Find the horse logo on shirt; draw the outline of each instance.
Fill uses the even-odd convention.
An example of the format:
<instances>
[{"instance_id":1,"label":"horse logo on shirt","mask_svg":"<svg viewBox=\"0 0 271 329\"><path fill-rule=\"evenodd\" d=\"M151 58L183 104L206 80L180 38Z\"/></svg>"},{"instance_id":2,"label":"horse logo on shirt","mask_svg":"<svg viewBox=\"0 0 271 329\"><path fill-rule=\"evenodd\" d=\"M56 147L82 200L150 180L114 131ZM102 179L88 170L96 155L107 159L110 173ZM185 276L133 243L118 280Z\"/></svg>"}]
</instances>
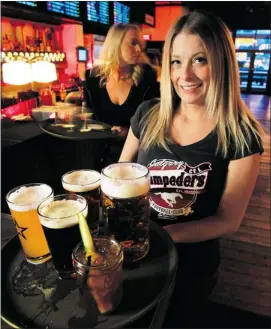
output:
<instances>
[{"instance_id":1,"label":"horse logo on shirt","mask_svg":"<svg viewBox=\"0 0 271 329\"><path fill-rule=\"evenodd\" d=\"M151 189L150 198L150 204L153 209L158 212L158 214L162 219L165 215L168 219L176 219L176 216L187 216L194 213L198 196L207 192L206 184L207 184L209 174L212 169L212 164L209 162L202 162L196 165L192 166L185 162L172 159L154 159L148 166L150 174L150 185Z\"/></svg>"},{"instance_id":2,"label":"horse logo on shirt","mask_svg":"<svg viewBox=\"0 0 271 329\"><path fill-rule=\"evenodd\" d=\"M163 192L159 192L157 193L153 193L156 195L160 195L163 200L172 208L174 207L172 206L178 202L176 202L177 198L179 198L183 199L183 196L179 193L171 193Z\"/></svg>"}]
</instances>

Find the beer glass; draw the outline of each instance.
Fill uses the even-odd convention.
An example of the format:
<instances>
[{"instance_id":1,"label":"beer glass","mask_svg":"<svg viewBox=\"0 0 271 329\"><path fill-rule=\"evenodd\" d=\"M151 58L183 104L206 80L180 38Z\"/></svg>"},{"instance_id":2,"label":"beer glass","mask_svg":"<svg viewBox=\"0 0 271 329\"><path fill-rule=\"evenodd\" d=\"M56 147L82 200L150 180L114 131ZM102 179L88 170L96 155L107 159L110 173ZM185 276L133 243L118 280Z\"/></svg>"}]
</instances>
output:
<instances>
[{"instance_id":1,"label":"beer glass","mask_svg":"<svg viewBox=\"0 0 271 329\"><path fill-rule=\"evenodd\" d=\"M82 212L84 216L87 216L88 209L86 199L81 196L74 194L66 195L68 194L62 194L44 200L38 207L38 214L45 233L51 253L53 262L56 270L60 278L71 278L76 276L74 268L73 268L71 255L74 248L81 240L81 237L78 222L78 214Z\"/></svg>"},{"instance_id":2,"label":"beer glass","mask_svg":"<svg viewBox=\"0 0 271 329\"><path fill-rule=\"evenodd\" d=\"M53 191L51 187L42 183L33 183L20 186L13 189L7 194L6 198L17 232L19 238L27 261L33 264L37 264L42 263L50 259L51 257L47 242L37 214L37 207L41 201L53 195Z\"/></svg>"},{"instance_id":3,"label":"beer glass","mask_svg":"<svg viewBox=\"0 0 271 329\"><path fill-rule=\"evenodd\" d=\"M100 173L93 170L84 169L78 170L71 171L67 173L62 176L62 185L65 193L70 194L77 194L83 196L87 200L88 206L88 210L87 221L92 234L93 235L97 235L99 232L99 222L100 200Z\"/></svg>"},{"instance_id":4,"label":"beer glass","mask_svg":"<svg viewBox=\"0 0 271 329\"><path fill-rule=\"evenodd\" d=\"M108 166L102 170L101 177L102 207L103 213L103 217L108 234L112 236L121 243L124 250L124 261L132 262L143 258L147 253L149 249L149 216L150 212L149 199L150 184L149 179L149 172L147 168L139 164L133 163L116 163Z\"/></svg>"},{"instance_id":5,"label":"beer glass","mask_svg":"<svg viewBox=\"0 0 271 329\"><path fill-rule=\"evenodd\" d=\"M87 288L90 294L94 299L100 314L107 314L113 311L120 303L122 296L122 279L123 273L122 269L123 259L123 251L119 243L113 237L93 237L96 252L100 253L102 257L97 259L94 264L87 265L85 253L82 243L79 243L74 250L72 255L73 265L76 271L79 285L83 294Z\"/></svg>"}]
</instances>

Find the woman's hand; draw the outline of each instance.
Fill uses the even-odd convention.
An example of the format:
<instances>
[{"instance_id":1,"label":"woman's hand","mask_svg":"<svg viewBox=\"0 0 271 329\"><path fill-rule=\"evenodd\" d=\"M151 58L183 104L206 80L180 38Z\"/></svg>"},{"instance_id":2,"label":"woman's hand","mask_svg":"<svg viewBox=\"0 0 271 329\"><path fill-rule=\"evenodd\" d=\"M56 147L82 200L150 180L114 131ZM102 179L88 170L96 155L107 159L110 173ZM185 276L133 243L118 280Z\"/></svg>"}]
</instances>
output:
<instances>
[{"instance_id":1,"label":"woman's hand","mask_svg":"<svg viewBox=\"0 0 271 329\"><path fill-rule=\"evenodd\" d=\"M126 136L128 133L129 128L128 127L120 126L113 126L111 129L111 131L115 131L119 133L124 136Z\"/></svg>"}]
</instances>

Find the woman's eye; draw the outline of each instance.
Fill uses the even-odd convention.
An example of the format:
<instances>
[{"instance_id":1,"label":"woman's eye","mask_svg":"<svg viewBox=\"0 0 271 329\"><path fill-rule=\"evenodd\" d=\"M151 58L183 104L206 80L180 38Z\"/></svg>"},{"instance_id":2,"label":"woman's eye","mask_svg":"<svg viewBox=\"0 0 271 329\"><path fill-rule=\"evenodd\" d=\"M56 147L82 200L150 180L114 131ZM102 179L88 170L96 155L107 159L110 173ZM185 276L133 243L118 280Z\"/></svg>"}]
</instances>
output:
<instances>
[{"instance_id":1,"label":"woman's eye","mask_svg":"<svg viewBox=\"0 0 271 329\"><path fill-rule=\"evenodd\" d=\"M176 66L181 64L180 60L174 59L176 60L171 60L171 64L172 66Z\"/></svg>"},{"instance_id":2,"label":"woman's eye","mask_svg":"<svg viewBox=\"0 0 271 329\"><path fill-rule=\"evenodd\" d=\"M203 57L197 57L199 58L195 58L193 62L196 63L202 64L206 64L207 62L207 58Z\"/></svg>"},{"instance_id":3,"label":"woman's eye","mask_svg":"<svg viewBox=\"0 0 271 329\"><path fill-rule=\"evenodd\" d=\"M137 46L135 45L139 44L137 40L133 40L132 42L131 40L131 45L133 46Z\"/></svg>"}]
</instances>

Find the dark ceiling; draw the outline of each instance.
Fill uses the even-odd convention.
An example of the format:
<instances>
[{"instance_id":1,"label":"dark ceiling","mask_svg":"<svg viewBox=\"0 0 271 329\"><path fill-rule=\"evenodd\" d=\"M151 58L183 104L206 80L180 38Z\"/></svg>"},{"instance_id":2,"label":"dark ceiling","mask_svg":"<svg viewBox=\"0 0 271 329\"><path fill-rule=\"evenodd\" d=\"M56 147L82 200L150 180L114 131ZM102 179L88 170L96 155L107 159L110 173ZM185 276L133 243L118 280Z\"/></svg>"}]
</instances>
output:
<instances>
[{"instance_id":1,"label":"dark ceiling","mask_svg":"<svg viewBox=\"0 0 271 329\"><path fill-rule=\"evenodd\" d=\"M212 12L218 16L227 24L230 29L271 29L271 2L269 1L226 1L183 1L182 5L188 6L190 10L198 9L202 9L207 10Z\"/></svg>"}]
</instances>

